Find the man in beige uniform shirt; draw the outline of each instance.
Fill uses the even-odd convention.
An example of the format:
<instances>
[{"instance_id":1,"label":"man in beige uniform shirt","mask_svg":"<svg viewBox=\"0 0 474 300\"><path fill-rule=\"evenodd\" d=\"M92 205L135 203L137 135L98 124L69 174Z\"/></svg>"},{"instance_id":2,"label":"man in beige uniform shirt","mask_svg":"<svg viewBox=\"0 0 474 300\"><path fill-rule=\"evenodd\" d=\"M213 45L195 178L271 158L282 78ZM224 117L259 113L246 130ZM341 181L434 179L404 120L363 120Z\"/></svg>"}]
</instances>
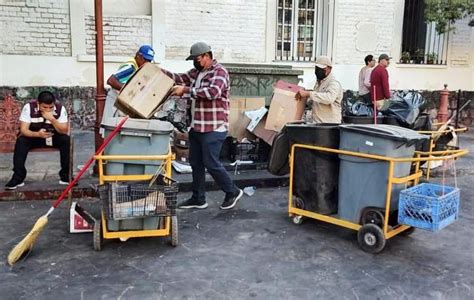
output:
<instances>
[{"instance_id":1,"label":"man in beige uniform shirt","mask_svg":"<svg viewBox=\"0 0 474 300\"><path fill-rule=\"evenodd\" d=\"M343 90L341 85L334 77L331 73L332 65L330 58L326 56L321 56L316 60L315 73L317 81L313 91L302 90L296 94L296 98L298 101L308 99L308 103L312 109L312 122L317 123L341 123L342 117L341 104L343 96Z\"/></svg>"}]
</instances>

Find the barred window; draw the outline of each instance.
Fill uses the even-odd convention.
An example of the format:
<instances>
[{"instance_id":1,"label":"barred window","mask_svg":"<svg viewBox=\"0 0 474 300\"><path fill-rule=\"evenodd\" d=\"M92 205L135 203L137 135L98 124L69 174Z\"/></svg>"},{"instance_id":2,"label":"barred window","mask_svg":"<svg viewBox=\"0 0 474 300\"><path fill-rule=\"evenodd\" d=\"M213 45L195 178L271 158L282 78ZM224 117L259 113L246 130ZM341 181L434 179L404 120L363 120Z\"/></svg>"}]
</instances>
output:
<instances>
[{"instance_id":1,"label":"barred window","mask_svg":"<svg viewBox=\"0 0 474 300\"><path fill-rule=\"evenodd\" d=\"M440 34L436 31L434 23L426 23L425 18L425 1L421 0L405 0L404 16L403 23L402 50L400 63L427 64L434 64L443 65L447 63L447 52L449 33Z\"/></svg>"},{"instance_id":2,"label":"barred window","mask_svg":"<svg viewBox=\"0 0 474 300\"><path fill-rule=\"evenodd\" d=\"M329 55L332 47L332 35L334 15L334 5L333 0L278 0L277 9L276 55L275 59L282 61L314 61L317 56L324 55Z\"/></svg>"}]
</instances>

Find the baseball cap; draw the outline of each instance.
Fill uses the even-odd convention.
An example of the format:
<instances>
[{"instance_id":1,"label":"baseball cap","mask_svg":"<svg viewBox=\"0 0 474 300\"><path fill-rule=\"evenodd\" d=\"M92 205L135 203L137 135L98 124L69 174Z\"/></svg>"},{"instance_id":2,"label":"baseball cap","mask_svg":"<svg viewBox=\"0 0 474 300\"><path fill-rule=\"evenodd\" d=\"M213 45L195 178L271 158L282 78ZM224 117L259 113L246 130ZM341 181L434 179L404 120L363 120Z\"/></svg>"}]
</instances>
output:
<instances>
[{"instance_id":1,"label":"baseball cap","mask_svg":"<svg viewBox=\"0 0 474 300\"><path fill-rule=\"evenodd\" d=\"M153 61L155 52L154 51L151 46L147 45L143 45L139 48L138 52L145 60L149 61Z\"/></svg>"},{"instance_id":2,"label":"baseball cap","mask_svg":"<svg viewBox=\"0 0 474 300\"><path fill-rule=\"evenodd\" d=\"M185 59L188 60L192 60L198 56L211 51L211 47L207 44L203 42L197 42L191 46L190 53L190 55Z\"/></svg>"},{"instance_id":3,"label":"baseball cap","mask_svg":"<svg viewBox=\"0 0 474 300\"><path fill-rule=\"evenodd\" d=\"M390 57L386 54L381 54L379 57L378 61L379 59L379 61L384 59L389 60L393 57Z\"/></svg>"},{"instance_id":4,"label":"baseball cap","mask_svg":"<svg viewBox=\"0 0 474 300\"><path fill-rule=\"evenodd\" d=\"M316 62L315 63L318 68L321 68L332 67L332 64L331 59L327 56L319 56L316 60Z\"/></svg>"}]
</instances>

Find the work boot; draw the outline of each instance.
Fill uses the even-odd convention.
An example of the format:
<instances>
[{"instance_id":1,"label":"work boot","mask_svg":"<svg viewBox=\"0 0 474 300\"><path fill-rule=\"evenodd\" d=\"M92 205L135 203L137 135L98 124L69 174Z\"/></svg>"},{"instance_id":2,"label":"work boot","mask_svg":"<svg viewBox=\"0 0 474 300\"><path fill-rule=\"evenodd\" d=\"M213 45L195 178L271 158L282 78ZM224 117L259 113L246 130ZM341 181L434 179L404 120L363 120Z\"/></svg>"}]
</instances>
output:
<instances>
[{"instance_id":1,"label":"work boot","mask_svg":"<svg viewBox=\"0 0 474 300\"><path fill-rule=\"evenodd\" d=\"M233 208L237 203L239 199L243 196L243 190L237 188L237 191L234 193L227 193L225 198L224 201L220 207L221 209L225 210Z\"/></svg>"},{"instance_id":2,"label":"work boot","mask_svg":"<svg viewBox=\"0 0 474 300\"><path fill-rule=\"evenodd\" d=\"M197 200L193 198L191 198L183 202L178 205L178 208L183 209L193 209L191 208L200 209L204 209L208 207L208 205L206 201L205 200L201 201Z\"/></svg>"}]
</instances>

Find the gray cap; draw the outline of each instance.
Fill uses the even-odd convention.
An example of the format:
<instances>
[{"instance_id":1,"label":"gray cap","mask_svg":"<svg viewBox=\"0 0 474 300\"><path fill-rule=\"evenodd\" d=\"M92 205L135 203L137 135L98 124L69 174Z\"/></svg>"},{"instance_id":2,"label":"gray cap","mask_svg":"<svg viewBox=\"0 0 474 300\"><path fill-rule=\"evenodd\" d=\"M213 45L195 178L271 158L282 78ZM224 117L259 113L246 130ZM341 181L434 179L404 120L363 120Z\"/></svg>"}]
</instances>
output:
<instances>
[{"instance_id":1,"label":"gray cap","mask_svg":"<svg viewBox=\"0 0 474 300\"><path fill-rule=\"evenodd\" d=\"M390 57L386 54L381 54L379 57L379 61L383 60L384 59L389 60L392 58Z\"/></svg>"},{"instance_id":2,"label":"gray cap","mask_svg":"<svg viewBox=\"0 0 474 300\"><path fill-rule=\"evenodd\" d=\"M198 56L208 52L211 52L211 47L207 44L203 42L197 42L191 46L190 53L190 55L185 59L188 60L192 60Z\"/></svg>"}]
</instances>

